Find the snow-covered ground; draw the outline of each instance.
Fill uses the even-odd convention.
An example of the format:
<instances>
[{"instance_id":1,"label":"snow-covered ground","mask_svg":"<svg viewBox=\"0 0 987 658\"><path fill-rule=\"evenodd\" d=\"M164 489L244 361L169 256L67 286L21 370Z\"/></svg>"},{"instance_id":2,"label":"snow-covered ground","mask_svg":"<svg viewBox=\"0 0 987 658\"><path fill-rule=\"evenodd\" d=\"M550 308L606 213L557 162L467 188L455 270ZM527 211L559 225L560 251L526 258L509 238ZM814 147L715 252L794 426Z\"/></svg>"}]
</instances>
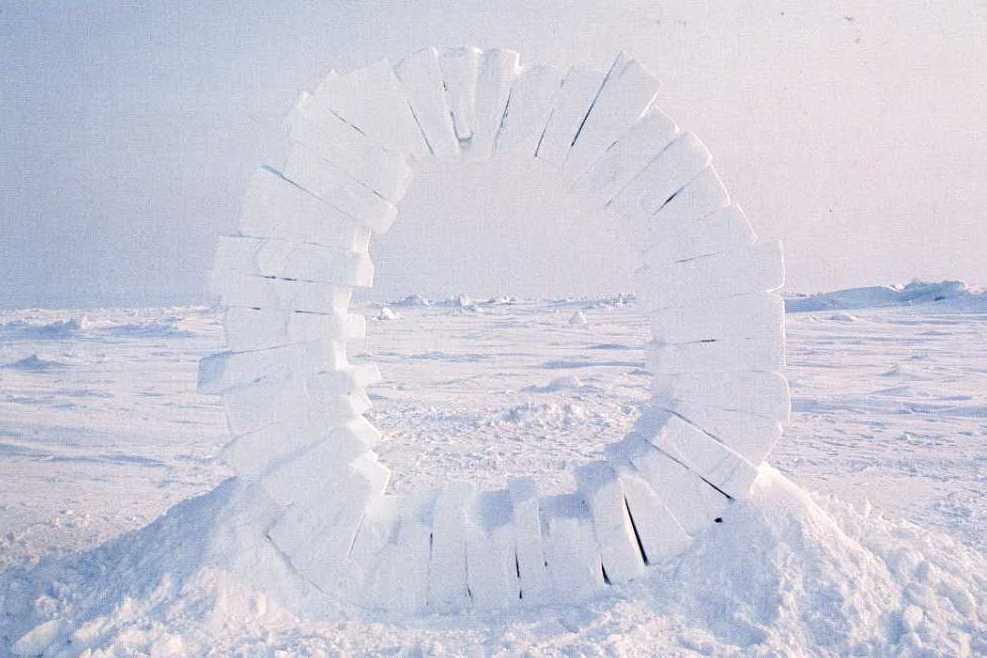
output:
<instances>
[{"instance_id":1,"label":"snow-covered ground","mask_svg":"<svg viewBox=\"0 0 987 658\"><path fill-rule=\"evenodd\" d=\"M987 655L987 501L987 304L981 295L868 289L793 300L788 318L788 372L793 392L794 417L748 503L739 504L680 557L655 567L646 579L609 591L583 605L499 615L383 619L340 607L302 618L225 574L224 539L209 537L212 554L189 557L196 538L209 536L209 520L240 513L238 484L214 488L232 473L212 458L228 438L217 400L195 394L196 362L223 344L218 316L208 308L0 312L0 657L33 628L16 649L41 651L52 642L68 655L141 655L431 655ZM426 305L419 299L387 307L368 306L368 338L352 351L379 364L385 380L372 389L373 420L388 436L378 452L393 471L392 490L405 492L464 476L481 485L502 484L507 476L530 474L559 491L571 488L567 468L590 460L632 426L649 388L642 353L648 325L632 299L476 302L464 298ZM208 496L185 503L151 527L138 531L177 502L212 491ZM98 551L77 555L117 537Z\"/></svg>"}]
</instances>

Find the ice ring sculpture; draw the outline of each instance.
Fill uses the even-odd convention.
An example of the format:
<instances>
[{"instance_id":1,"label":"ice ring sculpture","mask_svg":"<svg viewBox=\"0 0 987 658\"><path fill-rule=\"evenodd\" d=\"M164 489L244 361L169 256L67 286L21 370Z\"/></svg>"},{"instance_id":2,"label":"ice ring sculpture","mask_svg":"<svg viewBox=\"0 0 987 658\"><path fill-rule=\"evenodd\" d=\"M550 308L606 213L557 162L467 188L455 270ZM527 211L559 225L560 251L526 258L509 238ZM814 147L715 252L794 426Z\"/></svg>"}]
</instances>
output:
<instances>
[{"instance_id":1,"label":"ice ring sculpture","mask_svg":"<svg viewBox=\"0 0 987 658\"><path fill-rule=\"evenodd\" d=\"M222 396L233 440L222 452L227 462L284 508L267 535L300 574L320 589L369 608L415 612L507 607L583 599L603 587L641 577L649 564L683 551L696 533L721 519L733 500L743 498L789 417L789 392L784 375L784 322L782 298L783 266L780 243L758 241L740 208L732 204L704 145L655 107L657 81L638 63L619 55L607 71L524 64L512 50L427 47L392 65L385 61L342 75L330 73L312 94L303 92L286 123L291 146L281 168L259 167L245 195L238 234L220 238L212 280L225 308L227 350L200 363L199 389ZM608 460L576 468L577 491L561 496L540 496L536 482L519 478L500 491L478 491L468 482L450 482L440 490L399 496L385 493L390 473L373 451L381 435L362 415L371 405L364 389L381 378L376 366L349 364L345 342L365 335L364 318L347 311L353 287L372 285L374 268L367 251L370 237L388 230L417 164L432 159L484 159L505 152L523 153L558 171L568 188L621 222L645 263L636 273L639 297L653 319L648 364L654 375L654 400L636 432L608 448Z\"/></svg>"}]
</instances>

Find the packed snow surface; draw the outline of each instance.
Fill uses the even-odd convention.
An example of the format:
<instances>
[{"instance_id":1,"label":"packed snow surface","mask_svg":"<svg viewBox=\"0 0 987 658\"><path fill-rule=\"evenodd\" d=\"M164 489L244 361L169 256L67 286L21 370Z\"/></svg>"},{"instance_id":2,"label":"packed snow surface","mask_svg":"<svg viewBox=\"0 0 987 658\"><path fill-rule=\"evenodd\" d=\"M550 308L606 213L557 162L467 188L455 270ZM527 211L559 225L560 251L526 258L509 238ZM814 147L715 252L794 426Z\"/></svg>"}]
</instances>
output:
<instances>
[{"instance_id":1,"label":"packed snow surface","mask_svg":"<svg viewBox=\"0 0 987 658\"><path fill-rule=\"evenodd\" d=\"M194 393L196 362L222 345L217 314L204 308L0 312L0 375L5 403L0 409L0 654L5 655L352 655L987 656L987 536L983 495L987 463L987 310L967 296L879 308L830 306L789 316L787 331L794 411L791 425L755 484L753 496L703 533L685 554L649 568L645 578L607 590L584 604L500 613L415 617L383 616L339 604L301 581L267 541L251 532L274 515L272 503L212 458L228 437L217 401ZM394 472L391 490L410 491L461 477L492 488L514 475L531 475L560 492L572 490L567 468L590 461L632 426L649 391L642 350L649 324L630 297L599 300L471 300L464 296L445 302L408 300L391 321L371 321L366 342L353 345L354 360L378 362L385 380L372 389L374 421L387 435L378 452ZM587 322L570 324L577 311Z\"/></svg>"}]
</instances>

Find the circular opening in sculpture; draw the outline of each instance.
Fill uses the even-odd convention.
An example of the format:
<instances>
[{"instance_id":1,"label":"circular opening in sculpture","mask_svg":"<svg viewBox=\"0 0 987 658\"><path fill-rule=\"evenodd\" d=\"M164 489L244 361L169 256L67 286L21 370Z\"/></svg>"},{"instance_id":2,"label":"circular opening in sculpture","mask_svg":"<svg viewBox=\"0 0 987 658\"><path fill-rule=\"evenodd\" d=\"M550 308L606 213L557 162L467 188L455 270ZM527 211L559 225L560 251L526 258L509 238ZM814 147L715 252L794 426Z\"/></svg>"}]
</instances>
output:
<instances>
[{"instance_id":1,"label":"circular opening in sculpture","mask_svg":"<svg viewBox=\"0 0 987 658\"><path fill-rule=\"evenodd\" d=\"M624 293L631 289L634 258L626 257L627 247L607 213L574 200L552 169L529 157L499 157L485 163L424 163L401 203L395 225L371 247L376 267L374 298L389 301L385 314L371 313L361 357L379 365L384 380L371 390L375 408L367 415L385 436L375 451L392 472L388 491L395 493L439 487L450 479L469 479L483 489L503 488L511 477L536 477L546 492L574 491L572 468L604 457L604 448L626 434L639 414L635 403L647 399L649 378L642 362L648 327ZM625 319L638 331L627 333Z\"/></svg>"}]
</instances>

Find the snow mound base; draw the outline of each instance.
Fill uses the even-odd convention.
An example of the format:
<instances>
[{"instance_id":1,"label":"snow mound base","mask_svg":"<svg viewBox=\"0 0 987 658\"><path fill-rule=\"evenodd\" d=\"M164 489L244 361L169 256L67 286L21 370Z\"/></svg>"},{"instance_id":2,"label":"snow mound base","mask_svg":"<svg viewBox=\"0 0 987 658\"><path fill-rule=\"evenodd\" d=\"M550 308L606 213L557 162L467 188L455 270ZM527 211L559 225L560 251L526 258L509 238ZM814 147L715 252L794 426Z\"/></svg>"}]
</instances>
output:
<instances>
[{"instance_id":1,"label":"snow mound base","mask_svg":"<svg viewBox=\"0 0 987 658\"><path fill-rule=\"evenodd\" d=\"M317 592L300 579L264 535L276 509L256 488L233 478L208 494L177 505L152 524L87 553L0 574L0 640L16 655L76 656L307 655L460 655L464 654L554 656L591 651L598 655L827 656L974 656L987 654L987 558L950 538L831 500L815 500L772 469L763 466L750 500L733 506L723 522L700 534L688 552L660 564L645 577L581 604L503 613L420 617L384 616L337 603L331 592Z\"/></svg>"}]
</instances>

